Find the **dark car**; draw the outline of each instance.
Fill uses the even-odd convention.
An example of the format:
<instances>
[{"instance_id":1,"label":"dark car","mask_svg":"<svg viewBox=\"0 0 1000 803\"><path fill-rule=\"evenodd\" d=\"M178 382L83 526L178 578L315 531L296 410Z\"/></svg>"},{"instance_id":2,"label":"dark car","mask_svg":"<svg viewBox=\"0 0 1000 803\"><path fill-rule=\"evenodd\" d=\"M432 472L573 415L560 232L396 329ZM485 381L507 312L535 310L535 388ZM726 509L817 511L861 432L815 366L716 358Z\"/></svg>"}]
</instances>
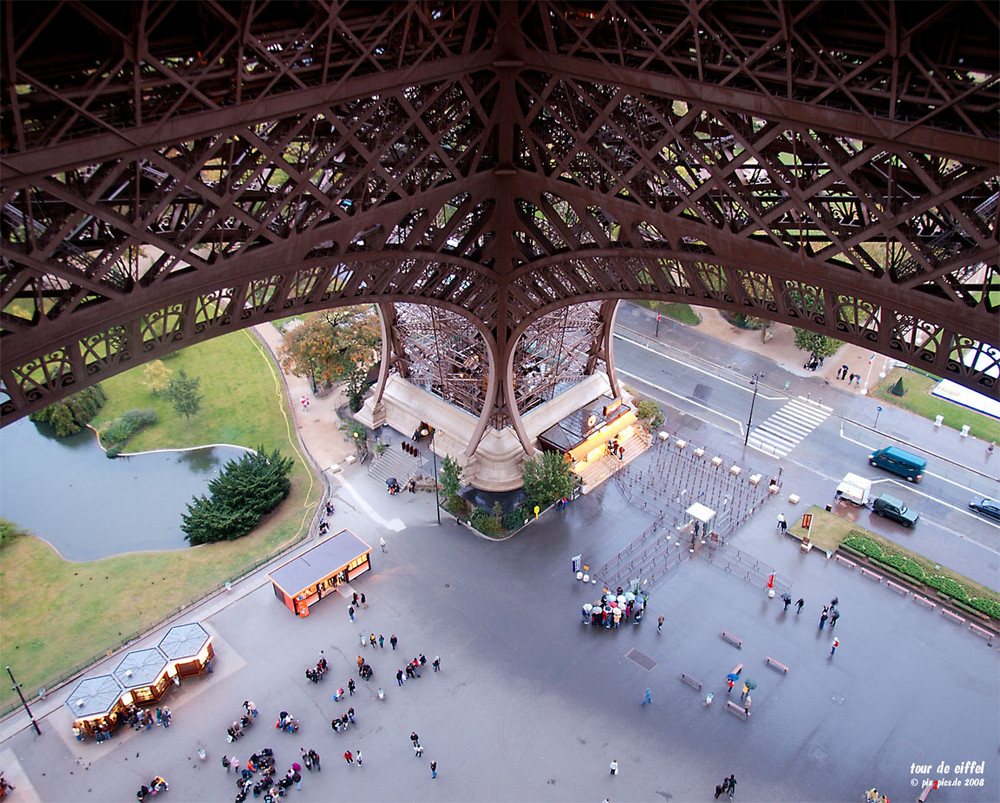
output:
<instances>
[{"instance_id":1,"label":"dark car","mask_svg":"<svg viewBox=\"0 0 1000 803\"><path fill-rule=\"evenodd\" d=\"M979 513L995 520L1000 521L1000 502L986 497L975 497L969 502L969 507Z\"/></svg>"},{"instance_id":2,"label":"dark car","mask_svg":"<svg viewBox=\"0 0 1000 803\"><path fill-rule=\"evenodd\" d=\"M882 494L872 503L872 508L875 513L880 516L892 519L907 527L911 527L916 523L919 518L919 514L912 511L900 500L887 494Z\"/></svg>"}]
</instances>

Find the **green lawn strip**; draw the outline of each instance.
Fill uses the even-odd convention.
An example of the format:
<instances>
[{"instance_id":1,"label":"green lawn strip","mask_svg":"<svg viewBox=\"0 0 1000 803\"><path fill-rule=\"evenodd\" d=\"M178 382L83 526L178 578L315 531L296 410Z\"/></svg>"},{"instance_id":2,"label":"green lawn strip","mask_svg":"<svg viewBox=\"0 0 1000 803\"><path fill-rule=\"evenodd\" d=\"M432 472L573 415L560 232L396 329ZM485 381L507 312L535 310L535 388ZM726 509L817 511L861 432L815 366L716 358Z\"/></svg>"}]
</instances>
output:
<instances>
[{"instance_id":1,"label":"green lawn strip","mask_svg":"<svg viewBox=\"0 0 1000 803\"><path fill-rule=\"evenodd\" d=\"M987 442L1000 440L1000 421L943 399L933 396L931 392L940 380L909 368L895 367L872 390L870 395L878 399L907 410L930 420L934 420L937 415L942 415L944 425L959 432L964 424L970 426L970 435ZM893 386L901 377L906 393L900 398L888 391Z\"/></svg>"},{"instance_id":2,"label":"green lawn strip","mask_svg":"<svg viewBox=\"0 0 1000 803\"><path fill-rule=\"evenodd\" d=\"M0 665L10 664L28 697L41 688L50 688L62 676L160 622L180 606L191 603L304 537L322 491L308 468L297 441L281 379L265 350L250 332L225 336L191 347L167 362L171 370L184 367L188 374L202 377L203 408L188 426L164 400L154 400L144 388L141 366L104 382L110 400L100 415L105 421L128 409L162 404L160 423L138 435L126 451L189 446L221 442L245 446L275 448L295 459L290 495L250 535L235 541L173 551L139 553L84 563L65 562L46 543L34 538L17 538L0 556ZM17 702L10 686L0 689L0 712Z\"/></svg>"},{"instance_id":3,"label":"green lawn strip","mask_svg":"<svg viewBox=\"0 0 1000 803\"><path fill-rule=\"evenodd\" d=\"M839 545L843 539L853 531L859 529L856 525L849 521L826 511L822 507L812 506L805 512L812 515L812 526L810 540L814 548L829 552L833 552ZM788 523L788 533L801 540L805 536L807 531L801 527L801 518L794 520L789 516Z\"/></svg>"},{"instance_id":4,"label":"green lawn strip","mask_svg":"<svg viewBox=\"0 0 1000 803\"><path fill-rule=\"evenodd\" d=\"M1000 592L974 581L900 545L896 542L878 535L821 508L815 506L806 511L813 515L813 521L811 541L816 548L831 552L837 549L848 535L859 535L878 544L886 556L895 555L912 560L922 568L926 576L940 576L950 578L962 586L970 598L978 597L995 600L1000 605ZM801 540L805 533L799 520L789 526L788 533ZM899 574L911 582L919 584L917 579L900 572ZM934 594L936 589L925 587L926 594ZM891 570L892 566L885 566L886 570Z\"/></svg>"},{"instance_id":5,"label":"green lawn strip","mask_svg":"<svg viewBox=\"0 0 1000 803\"><path fill-rule=\"evenodd\" d=\"M662 302L647 300L634 300L631 303L641 306L685 324L695 326L700 324L701 320L697 314L690 305L682 303L672 302Z\"/></svg>"}]
</instances>

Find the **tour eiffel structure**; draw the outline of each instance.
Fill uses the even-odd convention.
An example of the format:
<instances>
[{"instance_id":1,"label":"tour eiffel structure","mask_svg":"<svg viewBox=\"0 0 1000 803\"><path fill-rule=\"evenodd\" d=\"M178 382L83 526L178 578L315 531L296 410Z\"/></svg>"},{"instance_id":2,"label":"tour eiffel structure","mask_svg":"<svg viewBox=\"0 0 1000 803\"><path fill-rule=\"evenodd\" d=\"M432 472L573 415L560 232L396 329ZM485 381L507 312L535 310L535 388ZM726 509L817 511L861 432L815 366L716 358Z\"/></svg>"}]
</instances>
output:
<instances>
[{"instance_id":1,"label":"tour eiffel structure","mask_svg":"<svg viewBox=\"0 0 1000 803\"><path fill-rule=\"evenodd\" d=\"M0 69L0 421L5 424L104 378L201 341L264 322L339 306L375 303L383 319L381 374L362 418L372 426L435 428L435 451L459 455L473 484L491 491L511 487L543 428L599 396L621 396L611 343L617 305L622 298L680 302L789 323L876 351L992 396L1000 394L998 242L1000 37L993 8L980 2L902 3L552 2L177 2L6 3Z\"/></svg>"}]
</instances>

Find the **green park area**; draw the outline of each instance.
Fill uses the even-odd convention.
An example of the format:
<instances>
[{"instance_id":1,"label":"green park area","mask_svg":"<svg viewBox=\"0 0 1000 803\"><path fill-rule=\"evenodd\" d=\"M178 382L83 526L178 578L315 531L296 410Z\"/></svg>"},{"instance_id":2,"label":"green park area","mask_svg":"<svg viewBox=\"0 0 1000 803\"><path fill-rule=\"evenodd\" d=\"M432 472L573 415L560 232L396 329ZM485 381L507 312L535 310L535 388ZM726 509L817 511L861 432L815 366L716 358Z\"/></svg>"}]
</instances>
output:
<instances>
[{"instance_id":1,"label":"green park area","mask_svg":"<svg viewBox=\"0 0 1000 803\"><path fill-rule=\"evenodd\" d=\"M943 417L943 426L959 431L966 425L970 427L969 435L988 443L992 441L1000 442L1000 420L974 411L933 395L932 390L939 384L940 379L906 367L895 367L871 392L870 396L908 410L932 421L939 415ZM901 382L902 395L897 395L891 389L900 387Z\"/></svg>"},{"instance_id":2,"label":"green park area","mask_svg":"<svg viewBox=\"0 0 1000 803\"><path fill-rule=\"evenodd\" d=\"M146 387L143 366L101 382L108 398L93 424L97 427L131 409L156 409L158 422L130 439L125 452L223 443L274 451L294 460L289 496L248 535L235 540L161 552L139 552L80 564L63 560L47 543L35 537L7 537L11 528L6 523L0 565L0 666L10 665L29 700L40 690L54 686L189 605L239 577L307 535L309 524L323 492L306 463L295 433L282 378L259 340L249 331L242 331L189 347L162 361L168 370L200 378L201 406L189 420L177 413L163 395L153 396ZM7 712L18 702L8 684L0 693L0 711Z\"/></svg>"}]
</instances>

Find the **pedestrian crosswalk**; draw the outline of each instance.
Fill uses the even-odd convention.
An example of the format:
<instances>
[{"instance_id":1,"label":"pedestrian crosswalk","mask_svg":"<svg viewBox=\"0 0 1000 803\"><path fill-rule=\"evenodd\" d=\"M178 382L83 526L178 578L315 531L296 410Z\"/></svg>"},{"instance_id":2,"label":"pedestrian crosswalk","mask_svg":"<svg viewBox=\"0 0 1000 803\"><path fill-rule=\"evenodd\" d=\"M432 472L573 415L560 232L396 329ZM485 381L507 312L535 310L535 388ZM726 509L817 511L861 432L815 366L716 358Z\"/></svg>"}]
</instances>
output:
<instances>
[{"instance_id":1,"label":"pedestrian crosswalk","mask_svg":"<svg viewBox=\"0 0 1000 803\"><path fill-rule=\"evenodd\" d=\"M761 424L751 428L747 445L766 453L780 458L785 456L802 440L827 419L832 412L831 408L802 397L798 397L791 400Z\"/></svg>"}]
</instances>

